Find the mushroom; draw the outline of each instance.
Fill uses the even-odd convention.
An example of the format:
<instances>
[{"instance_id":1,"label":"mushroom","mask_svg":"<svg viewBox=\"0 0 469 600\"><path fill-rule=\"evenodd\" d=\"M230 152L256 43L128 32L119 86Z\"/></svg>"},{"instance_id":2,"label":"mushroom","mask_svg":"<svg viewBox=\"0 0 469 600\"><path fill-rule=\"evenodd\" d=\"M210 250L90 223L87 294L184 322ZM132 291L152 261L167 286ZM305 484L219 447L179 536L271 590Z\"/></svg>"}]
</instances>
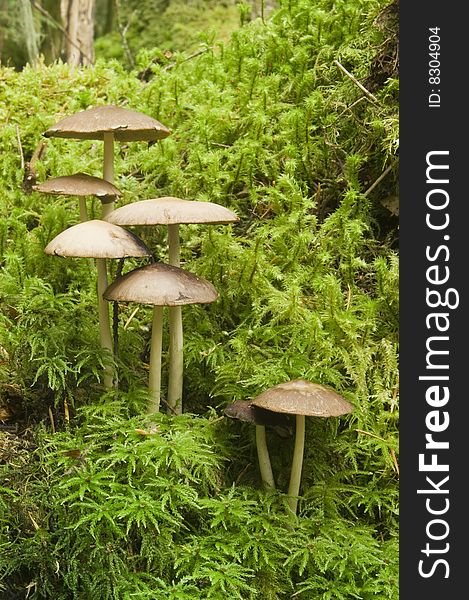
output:
<instances>
[{"instance_id":1,"label":"mushroom","mask_svg":"<svg viewBox=\"0 0 469 600\"><path fill-rule=\"evenodd\" d=\"M284 415L278 415L272 412L254 406L250 400L238 400L226 406L223 412L227 417L256 425L256 444L260 473L263 484L266 489L275 489L276 485L271 466L270 458L266 441L266 425L283 430L288 426L288 421L289 417Z\"/></svg>"},{"instance_id":2,"label":"mushroom","mask_svg":"<svg viewBox=\"0 0 469 600\"><path fill-rule=\"evenodd\" d=\"M115 224L123 226L152 225L168 225L168 235L169 264L180 268L180 251L179 224L224 224L237 221L239 216L226 208L216 203L187 200L169 196L139 201L125 205L117 209L107 216L106 220ZM183 364L183 333L181 307L177 306L169 308L170 359L169 370L168 403L169 409L179 414L182 410Z\"/></svg>"},{"instance_id":3,"label":"mushroom","mask_svg":"<svg viewBox=\"0 0 469 600\"><path fill-rule=\"evenodd\" d=\"M114 140L127 142L132 141L155 141L167 137L171 132L165 125L143 113L114 105L105 105L88 109L62 119L44 133L45 137L54 137L84 139L94 139L103 140L104 144L103 173L103 178L111 183L114 183ZM103 206L103 217L114 209L113 201Z\"/></svg>"},{"instance_id":4,"label":"mushroom","mask_svg":"<svg viewBox=\"0 0 469 600\"><path fill-rule=\"evenodd\" d=\"M149 388L149 413L159 412L161 391L161 362L162 340L163 306L175 307L187 304L208 303L215 301L218 297L218 293L212 284L206 280L180 268L162 263L153 263L142 267L135 269L116 279L105 291L103 295L106 300L111 300L127 302L136 302L153 305L152 331L150 345Z\"/></svg>"},{"instance_id":5,"label":"mushroom","mask_svg":"<svg viewBox=\"0 0 469 600\"><path fill-rule=\"evenodd\" d=\"M152 256L150 252L143 242L134 234L118 226L99 220L89 220L70 227L59 234L44 248L46 254L70 257L96 258L98 277L97 289L100 336L101 347L112 354L113 350L109 318L109 308L102 295L107 286L106 259L115 258ZM103 382L106 388L113 387L114 374L112 367L106 366L104 372Z\"/></svg>"},{"instance_id":6,"label":"mushroom","mask_svg":"<svg viewBox=\"0 0 469 600\"><path fill-rule=\"evenodd\" d=\"M76 196L79 198L80 219L83 223L88 217L85 198L88 196L94 196L100 199L103 205L113 202L115 198L119 197L123 194L113 184L103 179L82 173L78 173L68 176L63 176L51 178L37 185L33 186L33 190L43 193L55 195ZM103 213L107 211L103 207Z\"/></svg>"},{"instance_id":7,"label":"mushroom","mask_svg":"<svg viewBox=\"0 0 469 600\"><path fill-rule=\"evenodd\" d=\"M338 416L352 412L354 406L331 388L302 379L297 379L279 384L265 391L251 401L253 406L279 413L296 414L296 423L295 442L288 493L288 504L292 513L296 514L298 501L304 451L305 429L305 416L317 416L321 417Z\"/></svg>"}]
</instances>

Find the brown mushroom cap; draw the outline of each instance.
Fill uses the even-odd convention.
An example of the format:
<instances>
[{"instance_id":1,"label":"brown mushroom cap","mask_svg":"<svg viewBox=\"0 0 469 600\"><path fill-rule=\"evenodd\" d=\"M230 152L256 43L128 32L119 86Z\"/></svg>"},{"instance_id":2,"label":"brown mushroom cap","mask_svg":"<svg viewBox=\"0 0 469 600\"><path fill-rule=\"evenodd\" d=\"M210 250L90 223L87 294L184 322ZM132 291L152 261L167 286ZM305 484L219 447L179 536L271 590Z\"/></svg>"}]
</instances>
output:
<instances>
[{"instance_id":1,"label":"brown mushroom cap","mask_svg":"<svg viewBox=\"0 0 469 600\"><path fill-rule=\"evenodd\" d=\"M275 413L258 407L253 405L251 400L237 400L227 405L223 411L226 417L253 424L276 427L290 428L292 421L291 422L292 417L288 415Z\"/></svg>"},{"instance_id":2,"label":"brown mushroom cap","mask_svg":"<svg viewBox=\"0 0 469 600\"><path fill-rule=\"evenodd\" d=\"M90 220L75 225L58 234L46 247L44 251L48 254L61 256L74 257L103 258L115 258L151 256L150 252L143 242L132 233L118 226L99 220Z\"/></svg>"},{"instance_id":3,"label":"brown mushroom cap","mask_svg":"<svg viewBox=\"0 0 469 600\"><path fill-rule=\"evenodd\" d=\"M218 297L218 293L212 284L206 280L180 268L163 263L153 263L134 270L118 278L105 290L103 297L108 300L127 301L163 306L178 306L186 304L207 303L215 301Z\"/></svg>"},{"instance_id":4,"label":"brown mushroom cap","mask_svg":"<svg viewBox=\"0 0 469 600\"><path fill-rule=\"evenodd\" d=\"M301 379L298 379L279 384L263 392L252 401L252 405L275 412L309 416L320 416L324 417L337 416L352 412L354 406L330 388Z\"/></svg>"},{"instance_id":5,"label":"brown mushroom cap","mask_svg":"<svg viewBox=\"0 0 469 600\"><path fill-rule=\"evenodd\" d=\"M171 132L165 125L143 113L113 105L104 105L85 110L64 118L50 128L43 134L47 137L54 137L104 140L104 133L112 132L117 141L154 141L167 137Z\"/></svg>"},{"instance_id":6,"label":"brown mushroom cap","mask_svg":"<svg viewBox=\"0 0 469 600\"><path fill-rule=\"evenodd\" d=\"M82 173L77 173L69 176L63 176L51 178L39 184L33 186L34 191L57 195L84 196L94 196L104 200L119 197L123 194L111 183L103 179Z\"/></svg>"},{"instance_id":7,"label":"brown mushroom cap","mask_svg":"<svg viewBox=\"0 0 469 600\"><path fill-rule=\"evenodd\" d=\"M130 203L115 210L105 219L117 225L162 225L208 223L219 224L233 222L239 220L238 216L228 209L215 203L180 199L175 197L162 197Z\"/></svg>"}]
</instances>

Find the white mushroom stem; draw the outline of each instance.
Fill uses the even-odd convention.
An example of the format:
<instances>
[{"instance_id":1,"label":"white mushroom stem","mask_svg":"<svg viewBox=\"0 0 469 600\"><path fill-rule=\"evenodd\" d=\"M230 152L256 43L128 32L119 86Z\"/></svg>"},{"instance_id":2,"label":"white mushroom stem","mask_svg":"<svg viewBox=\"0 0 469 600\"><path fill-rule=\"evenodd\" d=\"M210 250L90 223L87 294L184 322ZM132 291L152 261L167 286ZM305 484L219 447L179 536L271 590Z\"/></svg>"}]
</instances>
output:
<instances>
[{"instance_id":1,"label":"white mushroom stem","mask_svg":"<svg viewBox=\"0 0 469 600\"><path fill-rule=\"evenodd\" d=\"M84 222L88 220L86 201L85 197L79 197L79 202L80 218L81 222Z\"/></svg>"},{"instance_id":2,"label":"white mushroom stem","mask_svg":"<svg viewBox=\"0 0 469 600\"><path fill-rule=\"evenodd\" d=\"M152 329L150 347L149 387L149 394L150 396L148 410L150 414L159 412L160 405L161 383L162 330L163 318L163 306L154 306L153 311Z\"/></svg>"},{"instance_id":3,"label":"white mushroom stem","mask_svg":"<svg viewBox=\"0 0 469 600\"><path fill-rule=\"evenodd\" d=\"M109 350L113 356L113 345L110 325L109 308L108 303L104 300L102 295L107 286L107 272L106 259L97 259L98 277L98 299L101 337L101 343L102 347ZM103 171L103 179L111 183L114 183L114 134L106 131L103 135L104 144ZM104 376L105 387L110 389L113 385L113 374L111 369L106 368ZM102 203L102 220L114 210L114 202Z\"/></svg>"},{"instance_id":4,"label":"white mushroom stem","mask_svg":"<svg viewBox=\"0 0 469 600\"><path fill-rule=\"evenodd\" d=\"M114 134L111 132L106 132L103 134L104 146L103 169L103 179L111 183L114 183ZM110 202L103 205L102 209L103 213L103 219L114 210L114 202Z\"/></svg>"},{"instance_id":5,"label":"white mushroom stem","mask_svg":"<svg viewBox=\"0 0 469 600\"><path fill-rule=\"evenodd\" d=\"M111 358L113 354L113 347L109 315L109 305L103 297L103 294L106 289L108 284L107 279L106 259L96 259L96 264L98 275L97 291L98 299L98 309L101 347L105 350L109 351ZM103 382L105 387L109 389L113 387L114 371L110 364L106 364L104 370Z\"/></svg>"},{"instance_id":6,"label":"white mushroom stem","mask_svg":"<svg viewBox=\"0 0 469 600\"><path fill-rule=\"evenodd\" d=\"M271 466L269 454L266 441L266 437L265 426L261 425L256 425L256 444L261 477L263 484L266 489L275 489L275 482Z\"/></svg>"},{"instance_id":7,"label":"white mushroom stem","mask_svg":"<svg viewBox=\"0 0 469 600\"><path fill-rule=\"evenodd\" d=\"M176 414L182 414L183 370L183 339L182 310L182 306L173 306L169 308L169 370L168 393L168 408L171 413ZM169 224L168 230L169 265L180 267L180 249L179 228L179 224Z\"/></svg>"},{"instance_id":8,"label":"white mushroom stem","mask_svg":"<svg viewBox=\"0 0 469 600\"><path fill-rule=\"evenodd\" d=\"M288 504L292 512L296 515L297 509L300 486L304 451L305 433L305 415L296 415L296 421L295 442L289 486L288 491Z\"/></svg>"}]
</instances>

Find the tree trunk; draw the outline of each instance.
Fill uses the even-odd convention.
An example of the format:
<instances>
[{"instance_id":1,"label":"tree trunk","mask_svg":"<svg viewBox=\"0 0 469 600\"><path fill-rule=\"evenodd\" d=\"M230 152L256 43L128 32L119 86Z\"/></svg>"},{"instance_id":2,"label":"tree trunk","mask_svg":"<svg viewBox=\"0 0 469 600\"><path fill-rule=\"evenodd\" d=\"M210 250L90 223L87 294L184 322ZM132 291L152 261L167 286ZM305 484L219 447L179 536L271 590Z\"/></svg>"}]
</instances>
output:
<instances>
[{"instance_id":1,"label":"tree trunk","mask_svg":"<svg viewBox=\"0 0 469 600\"><path fill-rule=\"evenodd\" d=\"M61 15L64 28L66 32L64 43L65 49L65 60L70 64L76 66L93 64L94 60L94 50L93 46L94 36L94 20L95 0L61 0Z\"/></svg>"},{"instance_id":2,"label":"tree trunk","mask_svg":"<svg viewBox=\"0 0 469 600\"><path fill-rule=\"evenodd\" d=\"M25 45L27 53L27 57L29 64L33 66L36 64L39 52L39 37L36 28L31 4L29 0L20 0L18 7L21 21L22 30L24 37Z\"/></svg>"}]
</instances>

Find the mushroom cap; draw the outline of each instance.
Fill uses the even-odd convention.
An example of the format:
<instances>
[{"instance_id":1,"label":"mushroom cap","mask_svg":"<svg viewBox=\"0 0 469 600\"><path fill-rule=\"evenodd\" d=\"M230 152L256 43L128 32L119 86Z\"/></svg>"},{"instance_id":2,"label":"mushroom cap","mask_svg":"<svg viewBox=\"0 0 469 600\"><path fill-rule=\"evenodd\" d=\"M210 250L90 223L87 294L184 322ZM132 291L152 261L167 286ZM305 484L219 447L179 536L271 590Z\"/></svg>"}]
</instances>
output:
<instances>
[{"instance_id":1,"label":"mushroom cap","mask_svg":"<svg viewBox=\"0 0 469 600\"><path fill-rule=\"evenodd\" d=\"M84 196L95 196L103 200L116 198L122 195L118 188L111 183L103 179L82 173L78 173L68 176L63 176L51 178L39 184L33 186L34 191L57 195Z\"/></svg>"},{"instance_id":2,"label":"mushroom cap","mask_svg":"<svg viewBox=\"0 0 469 600\"><path fill-rule=\"evenodd\" d=\"M154 263L135 269L116 279L103 293L103 297L108 300L127 301L160 306L178 306L186 304L207 303L215 301L218 297L218 293L210 282L178 267L162 263Z\"/></svg>"},{"instance_id":3,"label":"mushroom cap","mask_svg":"<svg viewBox=\"0 0 469 600\"><path fill-rule=\"evenodd\" d=\"M255 407L252 404L250 400L239 400L234 402L227 405L223 411L225 415L230 418L253 424L260 425L266 425L258 420Z\"/></svg>"},{"instance_id":4,"label":"mushroom cap","mask_svg":"<svg viewBox=\"0 0 469 600\"><path fill-rule=\"evenodd\" d=\"M74 257L105 258L115 258L151 256L150 252L143 242L134 234L118 226L99 220L89 220L70 227L59 234L47 245L44 251L48 254L61 256Z\"/></svg>"},{"instance_id":5,"label":"mushroom cap","mask_svg":"<svg viewBox=\"0 0 469 600\"><path fill-rule=\"evenodd\" d=\"M171 132L165 125L143 113L113 105L104 105L85 110L64 118L51 127L43 134L47 137L55 137L104 140L104 133L112 132L117 141L154 141L167 137Z\"/></svg>"},{"instance_id":6,"label":"mushroom cap","mask_svg":"<svg viewBox=\"0 0 469 600\"><path fill-rule=\"evenodd\" d=\"M227 405L223 412L227 417L251 424L276 427L277 426L287 428L291 423L291 417L285 414L281 415L258 407L253 405L251 400L237 400Z\"/></svg>"},{"instance_id":7,"label":"mushroom cap","mask_svg":"<svg viewBox=\"0 0 469 600\"><path fill-rule=\"evenodd\" d=\"M158 225L207 223L220 224L239 220L238 216L227 208L215 203L180 199L175 197L161 197L136 202L125 205L115 210L107 216L107 221L120 225Z\"/></svg>"},{"instance_id":8,"label":"mushroom cap","mask_svg":"<svg viewBox=\"0 0 469 600\"><path fill-rule=\"evenodd\" d=\"M320 416L324 417L337 416L352 412L354 406L329 387L300 379L279 384L263 392L252 401L252 405L275 412L311 416Z\"/></svg>"}]
</instances>

